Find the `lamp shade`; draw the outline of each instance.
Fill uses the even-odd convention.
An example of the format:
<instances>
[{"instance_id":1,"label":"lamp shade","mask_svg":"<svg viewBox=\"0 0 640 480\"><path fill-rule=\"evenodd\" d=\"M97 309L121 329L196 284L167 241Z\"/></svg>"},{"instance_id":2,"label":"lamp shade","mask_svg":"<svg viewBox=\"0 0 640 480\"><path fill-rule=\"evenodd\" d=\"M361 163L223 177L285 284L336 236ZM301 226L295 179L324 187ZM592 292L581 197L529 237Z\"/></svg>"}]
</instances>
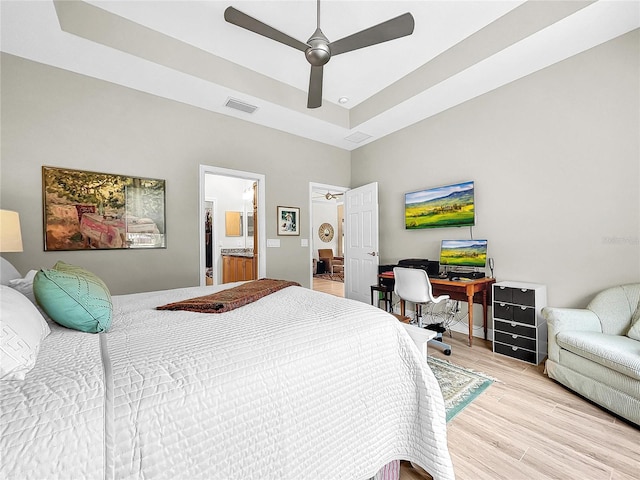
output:
<instances>
[{"instance_id":1,"label":"lamp shade","mask_svg":"<svg viewBox=\"0 0 640 480\"><path fill-rule=\"evenodd\" d=\"M6 210L0 210L0 252L22 252L23 250L19 216L17 212Z\"/></svg>"}]
</instances>

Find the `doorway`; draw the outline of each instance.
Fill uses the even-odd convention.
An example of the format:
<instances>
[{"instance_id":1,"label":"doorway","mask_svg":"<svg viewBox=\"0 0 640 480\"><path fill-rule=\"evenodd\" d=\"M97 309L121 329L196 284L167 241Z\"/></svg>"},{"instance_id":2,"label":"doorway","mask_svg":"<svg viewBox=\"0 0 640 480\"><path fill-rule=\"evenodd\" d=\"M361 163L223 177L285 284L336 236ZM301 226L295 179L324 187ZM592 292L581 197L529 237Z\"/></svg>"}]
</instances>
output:
<instances>
[{"instance_id":1,"label":"doorway","mask_svg":"<svg viewBox=\"0 0 640 480\"><path fill-rule=\"evenodd\" d=\"M320 291L334 295L343 297L347 273L344 265L331 268L326 261L320 261L319 254L319 249L330 249L335 257L341 258L344 264L344 194L349 188L339 186L316 183L310 183L309 192L310 230L309 234L310 242L310 254L311 274L310 284L313 290Z\"/></svg>"},{"instance_id":2,"label":"doorway","mask_svg":"<svg viewBox=\"0 0 640 480\"><path fill-rule=\"evenodd\" d=\"M221 253L222 248L235 249L251 249L253 253L254 263L258 278L266 277L266 240L265 229L266 225L264 208L265 202L265 176L260 174L204 165L200 165L199 183L200 263L200 285L218 285L223 283ZM210 188L217 183L225 187ZM210 232L207 231L210 216ZM231 185L235 185L234 189L228 190Z\"/></svg>"}]
</instances>

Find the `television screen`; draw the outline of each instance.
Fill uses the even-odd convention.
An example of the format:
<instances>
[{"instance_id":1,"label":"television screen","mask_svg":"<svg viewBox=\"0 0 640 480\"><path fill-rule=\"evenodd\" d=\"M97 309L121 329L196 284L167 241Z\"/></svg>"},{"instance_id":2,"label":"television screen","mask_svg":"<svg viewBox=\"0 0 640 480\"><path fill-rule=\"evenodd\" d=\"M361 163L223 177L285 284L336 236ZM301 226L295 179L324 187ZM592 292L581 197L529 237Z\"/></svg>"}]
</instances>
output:
<instances>
[{"instance_id":1,"label":"television screen","mask_svg":"<svg viewBox=\"0 0 640 480\"><path fill-rule=\"evenodd\" d=\"M440 264L448 266L475 267L485 268L487 260L487 240L442 240L440 254Z\"/></svg>"},{"instance_id":2,"label":"television screen","mask_svg":"<svg viewBox=\"0 0 640 480\"><path fill-rule=\"evenodd\" d=\"M474 197L474 181L422 190L405 194L405 229L419 229L441 227L473 226L475 222Z\"/></svg>"}]
</instances>

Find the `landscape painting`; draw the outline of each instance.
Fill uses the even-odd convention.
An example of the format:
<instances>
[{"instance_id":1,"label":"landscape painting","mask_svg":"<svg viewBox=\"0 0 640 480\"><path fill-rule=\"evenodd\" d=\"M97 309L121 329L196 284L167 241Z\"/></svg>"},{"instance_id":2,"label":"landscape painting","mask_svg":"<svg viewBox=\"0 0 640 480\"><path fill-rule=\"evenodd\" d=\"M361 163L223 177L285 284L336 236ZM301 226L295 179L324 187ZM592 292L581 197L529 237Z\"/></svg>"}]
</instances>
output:
<instances>
[{"instance_id":1,"label":"landscape painting","mask_svg":"<svg viewBox=\"0 0 640 480\"><path fill-rule=\"evenodd\" d=\"M161 180L51 167L42 167L44 215L44 247L46 251L104 249L165 248L165 181Z\"/></svg>"},{"instance_id":2,"label":"landscape painting","mask_svg":"<svg viewBox=\"0 0 640 480\"><path fill-rule=\"evenodd\" d=\"M450 227L473 226L475 222L474 195L474 181L461 183L422 190L405 194L405 229L419 229L443 227Z\"/></svg>"}]
</instances>

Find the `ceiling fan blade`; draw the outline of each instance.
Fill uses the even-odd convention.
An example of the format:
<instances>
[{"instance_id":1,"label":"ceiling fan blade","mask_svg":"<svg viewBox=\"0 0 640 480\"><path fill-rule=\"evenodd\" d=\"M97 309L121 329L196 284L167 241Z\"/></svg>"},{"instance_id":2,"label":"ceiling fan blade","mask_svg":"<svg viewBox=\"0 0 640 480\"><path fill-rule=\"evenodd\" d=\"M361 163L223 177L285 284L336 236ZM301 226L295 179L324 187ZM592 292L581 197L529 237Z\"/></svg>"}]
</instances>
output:
<instances>
[{"instance_id":1,"label":"ceiling fan blade","mask_svg":"<svg viewBox=\"0 0 640 480\"><path fill-rule=\"evenodd\" d=\"M415 23L411 13L406 13L392 19L338 40L329 44L330 50L332 56L399 38L409 35L413 32Z\"/></svg>"},{"instance_id":2,"label":"ceiling fan blade","mask_svg":"<svg viewBox=\"0 0 640 480\"><path fill-rule=\"evenodd\" d=\"M271 39L283 44L287 45L304 52L309 48L309 45L290 36L252 17L232 7L228 7L223 14L226 21L235 25Z\"/></svg>"},{"instance_id":3,"label":"ceiling fan blade","mask_svg":"<svg viewBox=\"0 0 640 480\"><path fill-rule=\"evenodd\" d=\"M311 70L309 86L308 101L307 108L319 108L322 104L322 94L323 72L323 66L311 66Z\"/></svg>"}]
</instances>

